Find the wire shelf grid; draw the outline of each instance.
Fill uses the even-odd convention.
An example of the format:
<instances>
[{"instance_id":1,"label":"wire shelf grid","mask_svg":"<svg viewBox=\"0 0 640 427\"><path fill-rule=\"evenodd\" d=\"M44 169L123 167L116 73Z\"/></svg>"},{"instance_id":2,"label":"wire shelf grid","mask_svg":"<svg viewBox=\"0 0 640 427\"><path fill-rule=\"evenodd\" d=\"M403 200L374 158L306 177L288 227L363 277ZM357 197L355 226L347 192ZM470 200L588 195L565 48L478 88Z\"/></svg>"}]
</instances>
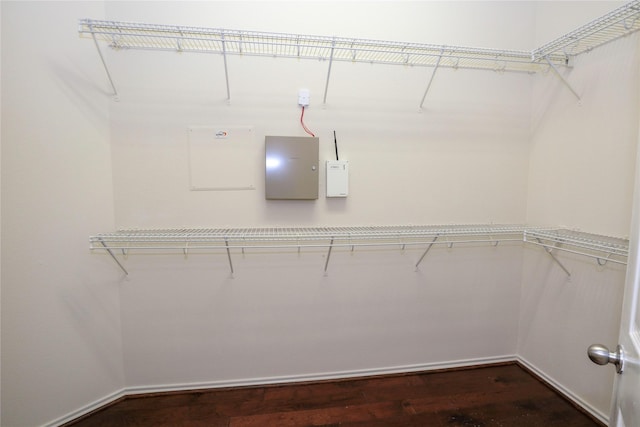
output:
<instances>
[{"instance_id":1,"label":"wire shelf grid","mask_svg":"<svg viewBox=\"0 0 640 427\"><path fill-rule=\"evenodd\" d=\"M533 51L532 56L533 60L539 62L550 56L576 56L640 30L640 0L634 0L600 17L552 41Z\"/></svg>"},{"instance_id":2,"label":"wire shelf grid","mask_svg":"<svg viewBox=\"0 0 640 427\"><path fill-rule=\"evenodd\" d=\"M565 66L569 64L569 57L579 55L602 45L640 30L640 0L634 0L532 51L495 49L338 37L181 26L103 20L83 19L79 20L79 34L107 42L112 49L134 49L210 53L229 55L263 56L417 66L480 69L504 71L536 72L547 69L547 60L552 64Z\"/></svg>"},{"instance_id":3,"label":"wire shelf grid","mask_svg":"<svg viewBox=\"0 0 640 427\"><path fill-rule=\"evenodd\" d=\"M198 228L123 230L90 236L90 249L105 249L124 272L128 273L113 251L120 250L125 254L130 250L182 250L185 255L191 250L226 250L231 274L234 272L231 251L240 249L244 253L245 249L279 249L324 248L327 252L324 269L326 273L333 248L378 247L400 246L403 250L407 247L427 247L415 265L416 269L434 245L446 244L451 248L455 244L491 244L495 246L502 242L524 242L542 246L557 264L571 277L570 272L552 252L560 250L595 258L600 266L610 262L625 264L628 253L628 241L622 239L561 229L532 228L521 225L492 225L403 226L307 227L227 228Z\"/></svg>"},{"instance_id":4,"label":"wire shelf grid","mask_svg":"<svg viewBox=\"0 0 640 427\"><path fill-rule=\"evenodd\" d=\"M620 238L599 235L572 230L564 229L543 230L539 229L533 229L524 231L524 241L562 250L566 250L568 246L584 251L600 259L611 259L610 257L626 258L628 255L628 240Z\"/></svg>"},{"instance_id":5,"label":"wire shelf grid","mask_svg":"<svg viewBox=\"0 0 640 427\"><path fill-rule=\"evenodd\" d=\"M318 241L326 242L319 246L327 246L332 239L334 245L346 242L366 241L377 242L387 240L408 242L418 240L431 239L436 236L450 238L492 237L496 239L505 235L521 235L524 227L515 225L489 226L475 225L477 226L380 226L338 227L282 227L260 228L200 228L125 230L110 233L98 234L90 237L91 249L103 249L105 245L113 249L128 249L148 247L150 245L160 248L174 249L177 247L198 245L242 247L267 242L276 244L280 242L296 242L296 246L317 246Z\"/></svg>"},{"instance_id":6,"label":"wire shelf grid","mask_svg":"<svg viewBox=\"0 0 640 427\"><path fill-rule=\"evenodd\" d=\"M541 64L532 62L531 52L522 50L507 50L363 39L237 30L190 27L81 19L79 31L81 35L90 35L108 43L112 49L132 49L211 53L231 55L263 56L353 62L379 64L434 67L438 64L443 67L528 72L535 72L541 70ZM564 55L552 55L551 59L559 65L565 64Z\"/></svg>"}]
</instances>

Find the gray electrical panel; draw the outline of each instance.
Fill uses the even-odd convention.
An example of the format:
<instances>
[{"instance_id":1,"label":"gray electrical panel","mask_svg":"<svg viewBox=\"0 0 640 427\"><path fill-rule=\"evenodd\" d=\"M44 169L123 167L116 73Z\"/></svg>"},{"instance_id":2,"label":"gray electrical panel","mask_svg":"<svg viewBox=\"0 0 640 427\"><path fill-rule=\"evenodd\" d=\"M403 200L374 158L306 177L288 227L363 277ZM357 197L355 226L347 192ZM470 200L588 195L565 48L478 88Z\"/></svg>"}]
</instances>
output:
<instances>
[{"instance_id":1,"label":"gray electrical panel","mask_svg":"<svg viewBox=\"0 0 640 427\"><path fill-rule=\"evenodd\" d=\"M313 137L265 136L265 143L265 190L266 199L291 199L312 200L318 198L319 138Z\"/></svg>"}]
</instances>

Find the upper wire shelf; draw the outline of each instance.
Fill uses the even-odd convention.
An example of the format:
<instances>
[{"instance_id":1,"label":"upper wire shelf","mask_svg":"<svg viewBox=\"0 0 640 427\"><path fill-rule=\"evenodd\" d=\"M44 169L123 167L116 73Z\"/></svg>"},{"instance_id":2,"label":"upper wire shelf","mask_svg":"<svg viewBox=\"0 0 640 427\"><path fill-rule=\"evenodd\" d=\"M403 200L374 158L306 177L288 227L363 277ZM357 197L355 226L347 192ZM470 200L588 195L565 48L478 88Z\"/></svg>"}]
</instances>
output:
<instances>
[{"instance_id":1,"label":"upper wire shelf","mask_svg":"<svg viewBox=\"0 0 640 427\"><path fill-rule=\"evenodd\" d=\"M533 51L532 56L533 61L541 61L548 57L554 57L562 55L568 57L580 55L602 45L625 36L634 32L640 30L640 0L634 0L592 21L552 41Z\"/></svg>"},{"instance_id":2,"label":"upper wire shelf","mask_svg":"<svg viewBox=\"0 0 640 427\"><path fill-rule=\"evenodd\" d=\"M261 56L398 65L439 67L531 72L538 71L542 65L532 62L531 51L493 49L351 38L279 33L192 27L81 19L79 33L89 35L106 42L112 49L135 49L209 53L232 55ZM551 59L559 65L566 63L564 55L551 55Z\"/></svg>"},{"instance_id":3,"label":"upper wire shelf","mask_svg":"<svg viewBox=\"0 0 640 427\"><path fill-rule=\"evenodd\" d=\"M333 61L361 63L429 67L433 69L420 103L421 110L438 68L469 69L534 73L552 69L579 100L580 95L557 69L561 66L571 66L571 58L606 43L627 35L640 29L640 0L633 1L533 51L496 49L336 37L193 27L85 19L79 21L79 35L92 38L104 67L115 98L119 98L118 93L100 48L99 41L104 41L114 50L132 49L221 54L223 58L227 100L231 99L227 55L262 56L320 60L328 63L323 102L326 103Z\"/></svg>"},{"instance_id":4,"label":"upper wire shelf","mask_svg":"<svg viewBox=\"0 0 640 427\"><path fill-rule=\"evenodd\" d=\"M633 0L618 8L534 50L509 50L351 38L196 27L86 19L79 20L79 33L106 42L112 49L135 49L209 53L231 55L264 56L399 65L479 69L503 71L537 72L547 68L548 63L556 65L569 65L569 58L589 51L597 47L640 30L640 0Z\"/></svg>"}]
</instances>

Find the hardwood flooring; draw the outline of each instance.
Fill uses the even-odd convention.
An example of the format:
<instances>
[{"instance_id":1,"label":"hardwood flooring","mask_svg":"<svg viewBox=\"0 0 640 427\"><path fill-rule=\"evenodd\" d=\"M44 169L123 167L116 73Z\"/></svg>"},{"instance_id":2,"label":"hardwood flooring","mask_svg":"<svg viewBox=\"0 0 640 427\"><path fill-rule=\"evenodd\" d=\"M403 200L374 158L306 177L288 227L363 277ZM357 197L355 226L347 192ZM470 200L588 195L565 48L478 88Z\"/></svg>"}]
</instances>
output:
<instances>
[{"instance_id":1,"label":"hardwood flooring","mask_svg":"<svg viewBox=\"0 0 640 427\"><path fill-rule=\"evenodd\" d=\"M419 426L449 427L456 426L518 426L556 426L569 427L602 425L579 410L568 401L520 366L515 363L449 371L429 372L312 383L185 392L127 397L105 408L67 425L75 427L162 426L181 427L330 426L402 427Z\"/></svg>"}]
</instances>

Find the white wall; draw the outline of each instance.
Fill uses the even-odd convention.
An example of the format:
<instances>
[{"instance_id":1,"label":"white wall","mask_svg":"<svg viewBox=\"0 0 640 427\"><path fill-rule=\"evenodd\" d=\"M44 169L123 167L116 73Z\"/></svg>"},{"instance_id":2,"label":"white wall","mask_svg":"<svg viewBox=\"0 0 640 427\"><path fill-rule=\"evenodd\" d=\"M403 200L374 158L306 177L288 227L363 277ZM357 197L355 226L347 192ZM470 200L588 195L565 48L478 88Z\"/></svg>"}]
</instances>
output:
<instances>
[{"instance_id":1,"label":"white wall","mask_svg":"<svg viewBox=\"0 0 640 427\"><path fill-rule=\"evenodd\" d=\"M485 248L432 249L416 273L414 265L421 251L336 251L332 253L327 276L323 274L324 252L304 250L301 254L260 254L253 251L234 255L235 278L230 279L226 256L192 255L186 260L179 256L140 256L130 258L131 278L123 288L123 317L127 382L132 388L144 390L188 384L204 385L289 379L298 376L316 377L351 372L401 369L432 364L450 364L471 359L490 360L515 353L520 249L505 245L490 250Z\"/></svg>"},{"instance_id":2,"label":"white wall","mask_svg":"<svg viewBox=\"0 0 640 427\"><path fill-rule=\"evenodd\" d=\"M561 226L625 238L629 233L639 111L638 92L638 34L599 48L578 58L573 69L562 73L581 97L580 102L554 73L536 75L534 84L532 126L527 215L527 222L531 224ZM595 260L581 259L558 251L557 256L571 272L571 279L539 248L527 248L524 259L522 300L521 304L518 355L571 392L586 405L607 416L615 370L598 368L587 359L586 350L591 343L602 343L616 347L625 270L623 266L609 264L599 268ZM585 22L618 5L590 3L582 9L574 9L572 2L542 2L537 10L539 24L537 38L549 40L557 36L558 16L584 17Z\"/></svg>"},{"instance_id":3,"label":"white wall","mask_svg":"<svg viewBox=\"0 0 640 427\"><path fill-rule=\"evenodd\" d=\"M623 237L628 235L630 219L638 114L637 77L638 73L637 34L598 49L577 59L574 69L564 75L581 97L580 102L553 73L537 75L535 87L532 146L531 145L527 216L528 223L544 225L562 225L595 233Z\"/></svg>"},{"instance_id":4,"label":"white wall","mask_svg":"<svg viewBox=\"0 0 640 427\"><path fill-rule=\"evenodd\" d=\"M524 221L527 174L531 75L439 69L421 112L417 111L431 73L431 69L333 63L326 106L322 105L328 63L253 57L229 57L228 62L231 98L228 106L222 57L154 52L109 52L108 59L121 96L119 102L111 105L116 222L119 227L209 226L214 225L235 226L331 224L518 223ZM314 34L332 34L404 41L452 41L467 45L528 46L533 33L532 4L526 3L393 2L351 3L344 7L328 2L223 3L128 3L108 3L108 17L112 19L193 25ZM311 90L311 105L304 117L307 125L321 138L321 162L333 158L333 130L337 131L342 159L351 161L350 197L346 200L321 199L315 202L264 201L263 143L265 135L306 135L299 123L298 90L303 87ZM256 191L232 192L190 192L188 184L187 127L247 125L255 126L253 165ZM505 21L515 36L507 38L492 30ZM444 23L442 16L458 16L455 29Z\"/></svg>"},{"instance_id":5,"label":"white wall","mask_svg":"<svg viewBox=\"0 0 640 427\"><path fill-rule=\"evenodd\" d=\"M87 237L97 229L114 227L108 119L108 101L103 84L104 73L91 43L79 39L76 32L78 15L104 16L103 4L94 2L52 3L2 1L2 381L2 425L16 427L41 425L120 390L124 386L118 287L110 278L111 264L101 256L93 256L88 249Z\"/></svg>"},{"instance_id":6,"label":"white wall","mask_svg":"<svg viewBox=\"0 0 640 427\"><path fill-rule=\"evenodd\" d=\"M421 113L417 110L431 70L334 63L326 107L321 106L327 63L236 57L229 58L231 101L227 105L221 58L144 52L110 52L108 59L120 92L120 102L110 104L116 221L119 227L336 225L523 222L525 212L531 76L484 72L440 70ZM470 360L490 360L514 354L520 271L520 249L506 247L432 251L419 274L413 270L420 251L343 254L333 254L328 278L322 275L323 253L248 255L237 261L235 279L229 279L225 256L129 257L126 261L131 274L122 290L122 316L127 384L144 389L190 383L210 383L331 374ZM206 26L420 41L451 37L452 27L439 23L440 34L414 16L457 15L470 25L460 44L529 44L533 28L531 4L413 3L354 3L336 13L335 4L304 3L239 4L232 2L169 4L108 3L109 19L204 25L200 17L207 16ZM305 135L298 121L297 92L302 86L311 89L312 101L305 123L320 136L322 161L333 157L333 129L339 134L341 158L351 161L350 195L346 200L264 201L264 134ZM254 125L255 192L191 192L188 185L187 128L194 125ZM514 17L530 29L507 40L486 29ZM307 17L301 28L297 15Z\"/></svg>"},{"instance_id":7,"label":"white wall","mask_svg":"<svg viewBox=\"0 0 640 427\"><path fill-rule=\"evenodd\" d=\"M602 51L630 65L601 72L594 52L568 76L585 94L580 108L553 76L439 69L422 111L417 109L432 70L334 63L326 107L321 106L327 63L246 57L229 57L231 101L227 103L221 56L149 52L104 52L121 98L117 103L109 98L109 86L91 40L77 37L76 19L80 17L519 49L530 49L556 28L536 29L536 21L570 6L521 2L229 2L2 3L2 390L3 425L36 425L56 419L121 389L145 390L388 369L489 360L522 353L528 361L596 409L605 412L609 392L593 381L608 381L610 375L582 364L563 372L538 349L572 337L564 363L575 364L573 357L586 341L604 341L613 334L623 272L610 266L596 269L589 261L567 259L574 276L568 287L541 249L516 246L434 248L415 272L420 250L333 252L328 276L323 276L324 252L234 254L235 278L230 279L225 255L129 255L125 262L131 274L125 279L106 254L88 254L87 236L119 227L414 224L539 222L623 235L627 227L635 145L637 98L625 94L637 68L633 41L623 40ZM312 102L305 123L320 136L322 161L333 157L332 130L338 133L341 157L352 164L350 196L345 200L320 199L313 202L264 201L263 135L305 135L298 121L297 91L302 87L311 89ZM254 125L256 190L235 192L188 191L187 127L198 125ZM575 335L575 327L599 298L613 310L599 312L595 336ZM582 191L582 183L599 184L589 171L601 169L614 190ZM569 166L576 178L563 187L564 165L546 161L562 154L565 161L580 152L580 158ZM584 211L596 197L607 205L612 216ZM42 41L22 29L32 23L52 33ZM622 142L613 151L602 140L603 128ZM595 7L576 2L570 7L592 14ZM582 152L584 143L613 157ZM605 292L598 285L602 279L613 285ZM35 410L24 403L41 402Z\"/></svg>"}]
</instances>

